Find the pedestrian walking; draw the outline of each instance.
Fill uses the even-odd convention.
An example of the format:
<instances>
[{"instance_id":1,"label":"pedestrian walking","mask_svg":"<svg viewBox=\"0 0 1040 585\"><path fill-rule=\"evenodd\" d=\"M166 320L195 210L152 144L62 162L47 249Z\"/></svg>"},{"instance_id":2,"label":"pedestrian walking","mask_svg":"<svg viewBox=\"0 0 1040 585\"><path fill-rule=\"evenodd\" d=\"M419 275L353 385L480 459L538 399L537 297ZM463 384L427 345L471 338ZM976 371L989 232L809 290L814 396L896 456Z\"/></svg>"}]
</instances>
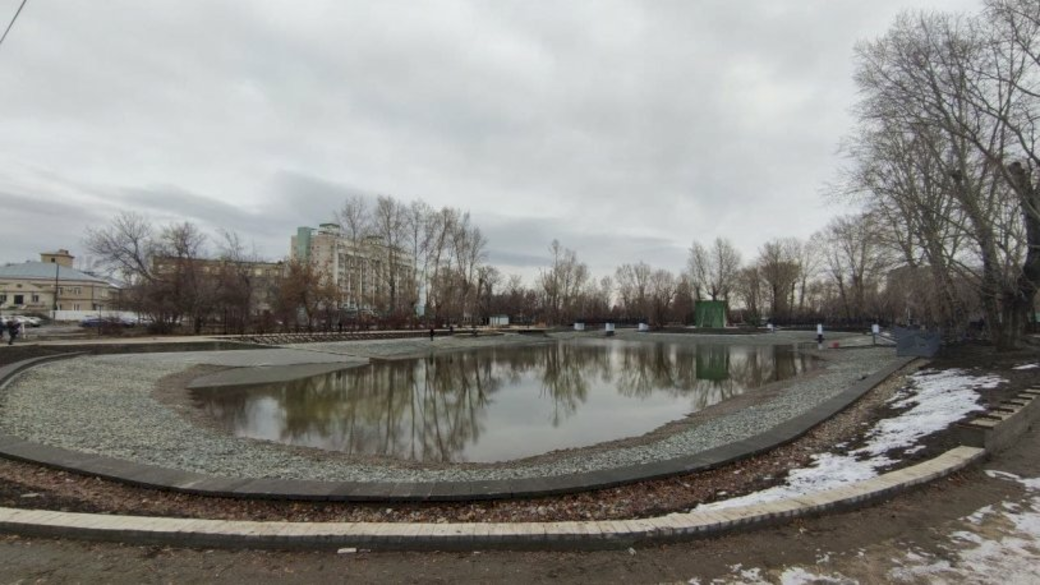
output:
<instances>
[{"instance_id":1,"label":"pedestrian walking","mask_svg":"<svg viewBox=\"0 0 1040 585\"><path fill-rule=\"evenodd\" d=\"M21 324L16 321L12 318L13 319L8 320L7 325L9 340L8 345L13 345L15 338L18 336Z\"/></svg>"}]
</instances>

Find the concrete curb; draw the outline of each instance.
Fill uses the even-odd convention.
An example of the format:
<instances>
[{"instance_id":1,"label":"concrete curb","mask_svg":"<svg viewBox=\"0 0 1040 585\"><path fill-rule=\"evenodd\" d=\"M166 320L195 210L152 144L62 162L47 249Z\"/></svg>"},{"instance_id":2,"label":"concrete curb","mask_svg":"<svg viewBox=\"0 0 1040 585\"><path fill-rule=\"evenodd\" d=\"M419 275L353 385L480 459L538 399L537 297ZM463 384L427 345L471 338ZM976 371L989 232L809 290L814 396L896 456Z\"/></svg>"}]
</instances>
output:
<instances>
[{"instance_id":1,"label":"concrete curb","mask_svg":"<svg viewBox=\"0 0 1040 585\"><path fill-rule=\"evenodd\" d=\"M636 520L503 523L305 523L207 520L88 514L0 508L0 532L20 535L120 541L145 544L199 547L294 549L444 550L505 549L582 549L615 548L634 544L695 539L848 508L883 499L914 487L949 475L983 458L987 452L976 447L957 447L929 461L840 488L781 501L714 511L696 511Z\"/></svg>"},{"instance_id":2,"label":"concrete curb","mask_svg":"<svg viewBox=\"0 0 1040 585\"><path fill-rule=\"evenodd\" d=\"M0 388L4 387L8 381L16 375L32 367L48 362L71 358L86 354L86 352L71 352L33 358L24 360L0 367Z\"/></svg>"}]
</instances>

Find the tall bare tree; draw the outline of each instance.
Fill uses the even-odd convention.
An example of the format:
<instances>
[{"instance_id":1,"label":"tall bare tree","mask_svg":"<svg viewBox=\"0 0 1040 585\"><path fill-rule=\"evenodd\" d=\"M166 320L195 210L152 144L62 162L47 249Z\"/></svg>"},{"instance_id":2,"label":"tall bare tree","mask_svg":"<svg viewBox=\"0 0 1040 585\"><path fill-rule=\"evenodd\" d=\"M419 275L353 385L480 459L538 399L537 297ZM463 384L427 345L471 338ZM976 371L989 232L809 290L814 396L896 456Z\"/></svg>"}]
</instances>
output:
<instances>
[{"instance_id":1,"label":"tall bare tree","mask_svg":"<svg viewBox=\"0 0 1040 585\"><path fill-rule=\"evenodd\" d=\"M728 239L717 237L707 248L695 241L689 250L688 269L691 281L696 286L697 292L702 292L714 301L727 299L734 285L737 273L741 266L741 256L739 252Z\"/></svg>"},{"instance_id":2,"label":"tall bare tree","mask_svg":"<svg viewBox=\"0 0 1040 585\"><path fill-rule=\"evenodd\" d=\"M1039 163L1036 146L1040 116L1037 51L1040 41L1036 2L1019 0L990 0L983 15L971 16L936 13L902 14L885 37L858 47L856 80L862 92L858 111L863 133L887 136L906 135L925 149L917 155L929 158L939 185L956 209L952 217L963 237L966 253L959 258L942 249L947 264L962 279L973 282L979 293L990 335L1000 350L1016 346L1040 284L1040 204L1034 175ZM902 193L913 208L922 210L924 203L910 193Z\"/></svg>"},{"instance_id":3,"label":"tall bare tree","mask_svg":"<svg viewBox=\"0 0 1040 585\"><path fill-rule=\"evenodd\" d=\"M773 239L760 247L757 263L758 274L764 284L771 308L771 318L777 320L789 320L792 316L792 301L796 285L801 273L801 267L798 261L801 243L796 238Z\"/></svg>"},{"instance_id":4,"label":"tall bare tree","mask_svg":"<svg viewBox=\"0 0 1040 585\"><path fill-rule=\"evenodd\" d=\"M587 266L579 261L575 252L562 246L558 240L553 240L550 246L550 267L539 272L538 282L544 299L547 315L552 323L559 324L575 318L575 305L590 276Z\"/></svg>"},{"instance_id":5,"label":"tall bare tree","mask_svg":"<svg viewBox=\"0 0 1040 585\"><path fill-rule=\"evenodd\" d=\"M851 321L869 319L879 314L877 303L883 277L892 265L891 256L876 236L878 229L878 220L871 213L857 216L835 217L824 231L828 250L826 262L828 273L838 288L844 310L845 318Z\"/></svg>"}]
</instances>

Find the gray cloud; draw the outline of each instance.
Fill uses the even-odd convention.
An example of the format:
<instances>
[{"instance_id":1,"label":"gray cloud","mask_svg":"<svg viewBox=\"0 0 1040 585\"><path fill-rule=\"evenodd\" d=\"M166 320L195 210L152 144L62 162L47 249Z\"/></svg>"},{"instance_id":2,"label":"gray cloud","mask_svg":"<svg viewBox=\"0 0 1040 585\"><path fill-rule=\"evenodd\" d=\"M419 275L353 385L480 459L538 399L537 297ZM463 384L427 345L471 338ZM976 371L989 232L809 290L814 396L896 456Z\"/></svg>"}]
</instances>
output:
<instances>
[{"instance_id":1,"label":"gray cloud","mask_svg":"<svg viewBox=\"0 0 1040 585\"><path fill-rule=\"evenodd\" d=\"M29 4L0 54L0 88L18 88L0 93L0 191L23 195L21 200L0 200L0 212L25 218L4 254L16 258L50 247L119 209L137 209L167 220L182 218L237 231L269 257L283 256L294 228L324 222L349 194L384 194L469 209L491 240L492 258L521 270L533 267L555 237L602 274L623 262L640 260L677 270L691 242L726 235L749 256L770 237L809 236L836 210L822 206L818 189L836 173L835 146L850 124L852 45L858 39L881 35L900 8L978 9L978 0L776 1L706 2L610 0L556 4L509 1L448 0L432 8L394 1L305 3L151 0L71 1ZM59 203L47 210L33 201Z\"/></svg>"}]
</instances>

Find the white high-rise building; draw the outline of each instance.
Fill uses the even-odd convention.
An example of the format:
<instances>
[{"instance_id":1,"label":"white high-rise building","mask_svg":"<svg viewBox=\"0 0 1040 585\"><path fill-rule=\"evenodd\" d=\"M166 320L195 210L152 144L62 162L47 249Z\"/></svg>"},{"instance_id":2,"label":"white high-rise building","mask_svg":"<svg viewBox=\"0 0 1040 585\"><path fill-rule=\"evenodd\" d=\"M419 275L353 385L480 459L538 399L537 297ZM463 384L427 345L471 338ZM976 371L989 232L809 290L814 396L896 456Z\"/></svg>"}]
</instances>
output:
<instances>
[{"instance_id":1,"label":"white high-rise building","mask_svg":"<svg viewBox=\"0 0 1040 585\"><path fill-rule=\"evenodd\" d=\"M378 236L370 236L353 239L346 235L338 223L322 223L318 228L298 227L296 235L291 237L291 259L307 262L316 269L326 271L339 288L341 296L340 307L347 310L383 312L406 308L410 309L417 300L413 269L414 261L408 252L386 246Z\"/></svg>"}]
</instances>

